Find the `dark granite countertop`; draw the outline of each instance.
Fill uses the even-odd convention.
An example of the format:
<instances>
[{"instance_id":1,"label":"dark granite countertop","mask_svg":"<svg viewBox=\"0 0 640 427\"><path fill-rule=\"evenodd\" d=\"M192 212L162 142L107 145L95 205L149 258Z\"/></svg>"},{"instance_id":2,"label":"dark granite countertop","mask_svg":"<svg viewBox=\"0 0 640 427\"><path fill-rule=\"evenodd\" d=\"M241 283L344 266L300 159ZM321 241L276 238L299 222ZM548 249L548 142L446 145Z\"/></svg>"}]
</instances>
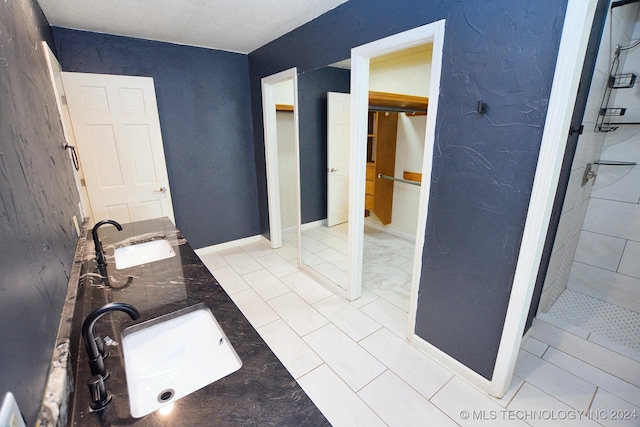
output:
<instances>
[{"instance_id":1,"label":"dark granite countertop","mask_svg":"<svg viewBox=\"0 0 640 427\"><path fill-rule=\"evenodd\" d=\"M121 232L109 224L100 228L99 235L107 255L106 281L102 279L94 260L93 242L90 234L86 240L72 324L71 361L75 383L69 415L70 426L120 426L127 425L146 426L169 425L202 426L252 425L303 426L330 425L325 418L277 358L211 274L168 218L124 224ZM141 315L139 320L133 321L124 313L116 312L105 314L95 325L96 334L121 342L121 331L128 326L201 302L207 304L226 334L242 361L242 367L237 371L175 402L172 410L167 416L156 412L139 419L130 416L122 349L120 345L107 345L110 355L104 362L111 375L105 383L114 398L104 411L93 412L89 409L90 395L86 384L91 376L80 331L83 321L91 311L109 302L126 302L137 308ZM177 255L173 258L117 271L112 257L116 246L165 237L170 241Z\"/></svg>"}]
</instances>

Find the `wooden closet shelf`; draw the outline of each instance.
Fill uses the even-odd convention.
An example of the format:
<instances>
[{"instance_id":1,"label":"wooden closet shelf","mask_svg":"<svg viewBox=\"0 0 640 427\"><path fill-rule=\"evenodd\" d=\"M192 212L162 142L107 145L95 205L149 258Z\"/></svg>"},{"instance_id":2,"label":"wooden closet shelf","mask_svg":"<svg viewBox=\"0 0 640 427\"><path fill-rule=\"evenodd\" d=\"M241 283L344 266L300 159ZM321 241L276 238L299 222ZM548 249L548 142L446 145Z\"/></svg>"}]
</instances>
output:
<instances>
[{"instance_id":1,"label":"wooden closet shelf","mask_svg":"<svg viewBox=\"0 0 640 427\"><path fill-rule=\"evenodd\" d=\"M391 107L398 108L419 109L423 109L426 111L428 107L428 98L424 97L409 95L372 91L369 91L369 105L372 106Z\"/></svg>"}]
</instances>

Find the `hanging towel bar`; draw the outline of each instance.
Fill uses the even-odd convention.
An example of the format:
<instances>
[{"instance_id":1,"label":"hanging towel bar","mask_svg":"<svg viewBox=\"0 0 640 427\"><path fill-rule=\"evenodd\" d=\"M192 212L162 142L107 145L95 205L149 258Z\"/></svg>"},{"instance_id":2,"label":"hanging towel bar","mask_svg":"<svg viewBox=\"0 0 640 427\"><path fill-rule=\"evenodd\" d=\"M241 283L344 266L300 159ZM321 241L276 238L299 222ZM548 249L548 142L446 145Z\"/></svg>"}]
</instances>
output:
<instances>
[{"instance_id":1,"label":"hanging towel bar","mask_svg":"<svg viewBox=\"0 0 640 427\"><path fill-rule=\"evenodd\" d=\"M419 186L421 185L420 182L412 181L398 178L381 174L376 175L380 179L385 179L389 180L396 181L408 184Z\"/></svg>"}]
</instances>

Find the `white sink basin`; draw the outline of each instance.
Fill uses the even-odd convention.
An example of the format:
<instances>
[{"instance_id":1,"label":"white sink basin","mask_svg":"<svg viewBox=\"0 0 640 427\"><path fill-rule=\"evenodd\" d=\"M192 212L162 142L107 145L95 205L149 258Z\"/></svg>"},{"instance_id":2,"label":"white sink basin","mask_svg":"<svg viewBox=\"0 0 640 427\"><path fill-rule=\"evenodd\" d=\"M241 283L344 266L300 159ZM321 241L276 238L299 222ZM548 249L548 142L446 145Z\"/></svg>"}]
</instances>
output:
<instances>
[{"instance_id":1,"label":"white sink basin","mask_svg":"<svg viewBox=\"0 0 640 427\"><path fill-rule=\"evenodd\" d=\"M159 239L127 246L121 247L115 249L115 259L116 269L124 269L169 258L174 257L176 254L169 242L165 239Z\"/></svg>"},{"instance_id":2,"label":"white sink basin","mask_svg":"<svg viewBox=\"0 0 640 427\"><path fill-rule=\"evenodd\" d=\"M122 341L131 415L136 418L142 417L162 407L234 372L242 366L242 362L229 342L217 321L205 304L201 303L127 328L122 333Z\"/></svg>"}]
</instances>

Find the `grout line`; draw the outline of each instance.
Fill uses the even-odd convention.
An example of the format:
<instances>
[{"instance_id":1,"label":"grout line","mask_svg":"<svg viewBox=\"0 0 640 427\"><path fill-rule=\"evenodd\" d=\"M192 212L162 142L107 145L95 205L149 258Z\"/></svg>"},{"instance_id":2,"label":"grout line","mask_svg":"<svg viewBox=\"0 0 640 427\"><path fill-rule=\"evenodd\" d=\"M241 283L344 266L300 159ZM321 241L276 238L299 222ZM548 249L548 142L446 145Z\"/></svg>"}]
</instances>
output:
<instances>
[{"instance_id":1,"label":"grout line","mask_svg":"<svg viewBox=\"0 0 640 427\"><path fill-rule=\"evenodd\" d=\"M624 257L624 256L627 246L629 240L627 239L626 239L624 244L622 252L620 258L616 267L616 273L623 274L619 272L620 266Z\"/></svg>"}]
</instances>

